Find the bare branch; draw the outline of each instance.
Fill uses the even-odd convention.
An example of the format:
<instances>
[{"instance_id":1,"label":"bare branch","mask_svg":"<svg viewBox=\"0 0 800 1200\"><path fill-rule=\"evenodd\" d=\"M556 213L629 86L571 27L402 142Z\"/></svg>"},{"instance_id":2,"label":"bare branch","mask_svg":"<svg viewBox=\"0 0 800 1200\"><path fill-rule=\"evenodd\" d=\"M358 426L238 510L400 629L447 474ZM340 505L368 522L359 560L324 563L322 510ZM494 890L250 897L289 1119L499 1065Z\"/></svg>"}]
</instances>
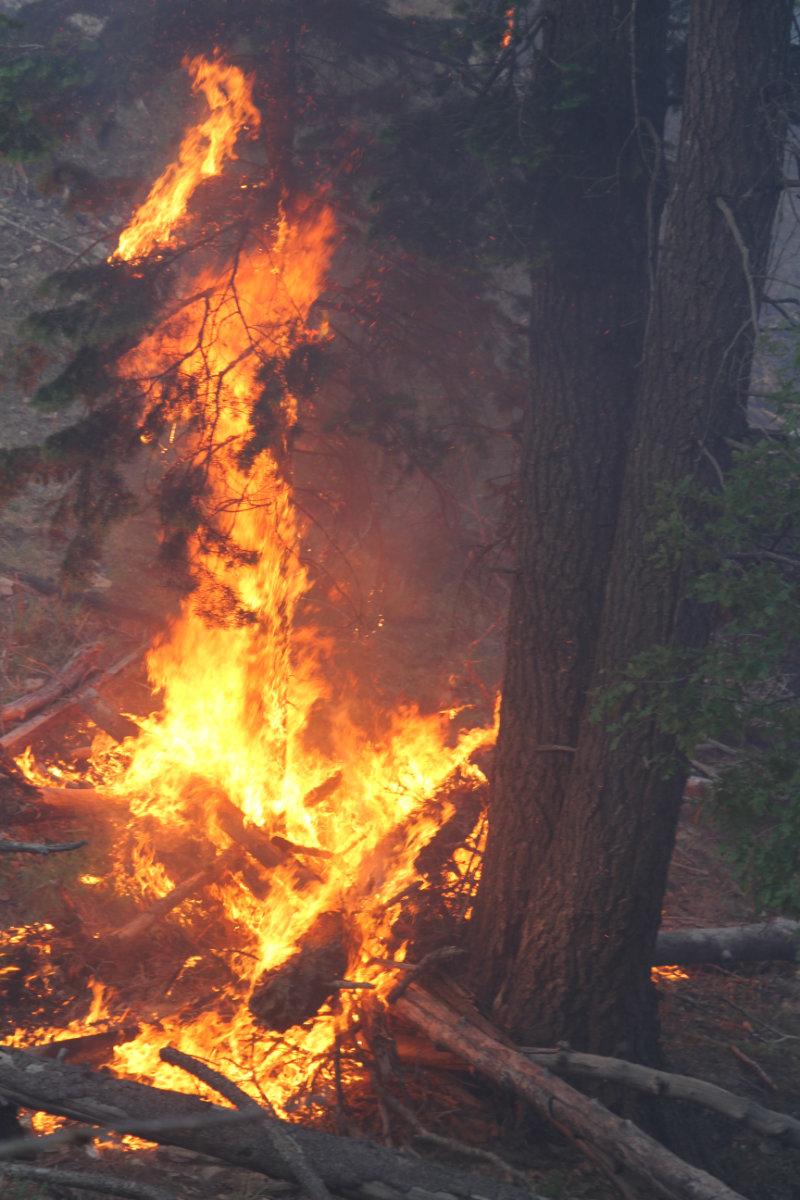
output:
<instances>
[{"instance_id":1,"label":"bare branch","mask_svg":"<svg viewBox=\"0 0 800 1200\"><path fill-rule=\"evenodd\" d=\"M15 1180L28 1180L46 1185L58 1185L120 1197L126 1200L175 1200L176 1193L156 1187L106 1175L69 1171L33 1166L26 1164L0 1164L0 1177Z\"/></svg>"},{"instance_id":2,"label":"bare branch","mask_svg":"<svg viewBox=\"0 0 800 1200\"><path fill-rule=\"evenodd\" d=\"M83 840L67 843L30 843L11 841L2 839L0 843L0 853L28 853L42 855L74 851L88 845L87 841Z\"/></svg>"}]
</instances>

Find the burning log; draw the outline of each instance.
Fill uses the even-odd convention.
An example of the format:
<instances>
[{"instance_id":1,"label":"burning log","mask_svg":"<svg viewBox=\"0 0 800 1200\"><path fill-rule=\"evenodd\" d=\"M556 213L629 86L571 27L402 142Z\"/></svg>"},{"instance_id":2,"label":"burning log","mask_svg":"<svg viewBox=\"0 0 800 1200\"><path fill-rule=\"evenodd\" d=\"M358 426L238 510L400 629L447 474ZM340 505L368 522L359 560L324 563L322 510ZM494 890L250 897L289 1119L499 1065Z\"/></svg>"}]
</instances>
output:
<instances>
[{"instance_id":1,"label":"burning log","mask_svg":"<svg viewBox=\"0 0 800 1200\"><path fill-rule=\"evenodd\" d=\"M138 662L147 647L147 643L142 643L132 651L92 678L92 687L71 692L45 709L0 737L0 747L12 754L21 752L30 742L33 737L41 732L56 719L80 707L83 698L99 686L120 674L134 663Z\"/></svg>"},{"instance_id":2,"label":"burning log","mask_svg":"<svg viewBox=\"0 0 800 1200\"><path fill-rule=\"evenodd\" d=\"M98 1033L56 1040L42 1045L29 1048L31 1054L61 1062L80 1063L101 1066L110 1058L115 1046L133 1040L139 1035L140 1028L137 1024L112 1028Z\"/></svg>"},{"instance_id":3,"label":"burning log","mask_svg":"<svg viewBox=\"0 0 800 1200\"><path fill-rule=\"evenodd\" d=\"M267 1028L282 1032L311 1018L336 992L336 983L345 973L348 961L349 926L342 912L323 912L318 916L292 955L283 964L262 974L254 989L249 1002L250 1012Z\"/></svg>"},{"instance_id":4,"label":"burning log","mask_svg":"<svg viewBox=\"0 0 800 1200\"><path fill-rule=\"evenodd\" d=\"M462 994L455 994L456 1011L415 983L393 1007L400 1017L425 1033L433 1041L460 1056L465 1063L502 1088L512 1090L565 1135L593 1161L593 1156L621 1166L648 1188L648 1194L675 1200L744 1200L740 1195L707 1173L684 1162L629 1120L623 1120L526 1057L477 1013Z\"/></svg>"},{"instance_id":5,"label":"burning log","mask_svg":"<svg viewBox=\"0 0 800 1200\"><path fill-rule=\"evenodd\" d=\"M95 669L102 646L98 643L92 643L78 649L68 660L61 670L35 690L0 708L0 724L7 725L22 721L45 708L74 689Z\"/></svg>"},{"instance_id":6,"label":"burning log","mask_svg":"<svg viewBox=\"0 0 800 1200\"><path fill-rule=\"evenodd\" d=\"M734 962L786 961L796 962L800 953L800 922L784 918L777 918L768 922L747 925L663 931L658 934L653 965L679 964L686 965L705 963L726 964Z\"/></svg>"},{"instance_id":7,"label":"burning log","mask_svg":"<svg viewBox=\"0 0 800 1200\"><path fill-rule=\"evenodd\" d=\"M129 718L115 711L100 695L94 687L85 690L81 693L80 706L81 710L90 717L97 727L108 734L117 742L123 742L127 737L138 736L139 726Z\"/></svg>"},{"instance_id":8,"label":"burning log","mask_svg":"<svg viewBox=\"0 0 800 1200\"><path fill-rule=\"evenodd\" d=\"M216 814L219 825L228 836L268 871L291 862L295 869L298 885L302 887L313 881L319 882L321 877L304 864L297 861L294 857L294 851L301 852L305 849L297 846L285 839L272 837L257 826L246 824L240 811L225 795L219 795L217 802Z\"/></svg>"},{"instance_id":9,"label":"burning log","mask_svg":"<svg viewBox=\"0 0 800 1200\"><path fill-rule=\"evenodd\" d=\"M217 854L213 861L184 880L163 897L157 900L147 909L122 926L106 935L106 940L116 944L133 942L140 938L182 902L197 893L220 877L224 870L238 857L238 848L232 848Z\"/></svg>"},{"instance_id":10,"label":"burning log","mask_svg":"<svg viewBox=\"0 0 800 1200\"><path fill-rule=\"evenodd\" d=\"M36 1111L45 1111L104 1128L135 1131L160 1144L176 1145L276 1179L288 1178L287 1165L261 1130L236 1122L230 1111L181 1093L158 1089L67 1064L44 1062L20 1050L0 1049L0 1097ZM443 1200L472 1200L490 1195L496 1200L536 1200L529 1191L486 1176L448 1169L370 1142L339 1137L311 1128L276 1120L278 1127L296 1141L309 1166L333 1193L358 1200L420 1200L421 1194L440 1193Z\"/></svg>"}]
</instances>

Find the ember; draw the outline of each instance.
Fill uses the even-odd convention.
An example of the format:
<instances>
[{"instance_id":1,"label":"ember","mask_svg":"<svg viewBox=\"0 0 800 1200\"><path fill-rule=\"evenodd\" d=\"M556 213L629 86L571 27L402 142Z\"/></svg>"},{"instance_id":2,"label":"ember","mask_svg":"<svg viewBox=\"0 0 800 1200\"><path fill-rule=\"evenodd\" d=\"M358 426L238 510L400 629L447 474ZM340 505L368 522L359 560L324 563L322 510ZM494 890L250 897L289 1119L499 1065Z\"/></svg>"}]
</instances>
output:
<instances>
[{"instance_id":1,"label":"ember","mask_svg":"<svg viewBox=\"0 0 800 1200\"><path fill-rule=\"evenodd\" d=\"M197 586L146 658L150 681L162 704L119 748L96 750L90 763L93 811L113 825L112 880L86 874L82 920L95 922L84 948L99 978L90 1015L59 1033L81 1034L135 1020L142 1030L115 1046L112 1069L182 1091L202 1086L158 1057L165 1044L220 1065L241 1087L285 1110L307 1086L355 1014L360 993L349 982L389 988L395 979L385 961L404 957L404 941L393 931L405 896L420 877L417 856L459 808L459 796L468 796L466 828L444 845L449 854L480 816L473 789L484 777L469 757L495 738L491 726L450 736L450 714L424 715L410 705L387 715L381 740L368 740L343 701L334 701L325 674L328 640L300 620L300 605L313 584L298 552L303 528L293 503L285 453L299 406L293 395L284 400L272 446L248 456L260 370L280 369L294 352L330 336L312 311L323 290L338 236L332 212L320 198L311 198L251 234L230 263L209 262L181 277L168 316L122 361L122 373L144 390L144 420L156 403L170 415L171 427L160 448L165 459L205 472L205 520L215 537L194 536L190 554ZM211 112L183 140L177 159L161 176L119 240L112 262L140 264L174 244L198 185L234 157L237 135L259 127L248 81L236 67L197 58L187 65ZM154 969L149 989L144 958L154 952L150 932L160 932L174 955L167 987ZM323 750L307 734L310 716L322 704L330 707L330 735ZM16 1031L17 1045L34 1041L29 1029ZM41 1029L35 1038L51 1040L56 1031ZM48 779L26 762L37 783ZM443 787L456 776L462 790Z\"/></svg>"}]
</instances>

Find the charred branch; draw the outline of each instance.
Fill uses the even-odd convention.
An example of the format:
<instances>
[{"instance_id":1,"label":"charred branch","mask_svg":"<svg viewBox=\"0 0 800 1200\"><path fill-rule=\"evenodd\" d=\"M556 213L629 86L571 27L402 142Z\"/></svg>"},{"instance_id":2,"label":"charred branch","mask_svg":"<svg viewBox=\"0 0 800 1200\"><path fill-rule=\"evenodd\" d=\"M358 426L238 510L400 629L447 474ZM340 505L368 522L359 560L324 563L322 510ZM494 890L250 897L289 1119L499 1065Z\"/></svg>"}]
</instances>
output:
<instances>
[{"instance_id":1,"label":"charred branch","mask_svg":"<svg viewBox=\"0 0 800 1200\"><path fill-rule=\"evenodd\" d=\"M85 839L68 843L29 843L4 840L0 840L0 853L26 853L46 856L50 854L75 851L89 844Z\"/></svg>"},{"instance_id":2,"label":"charred branch","mask_svg":"<svg viewBox=\"0 0 800 1200\"><path fill-rule=\"evenodd\" d=\"M234 1113L184 1094L154 1088L64 1064L43 1062L22 1051L4 1049L0 1051L0 1095L10 1102L121 1132L135 1132L160 1144L176 1145L273 1178L286 1178L286 1166L260 1128L254 1128L251 1113ZM310 1165L332 1192L356 1200L409 1197L415 1189L465 1200L492 1195L493 1200L531 1200L531 1193L498 1180L444 1168L372 1143L342 1138L314 1129L277 1122L297 1143ZM59 1133L43 1139L26 1139L27 1148L59 1138Z\"/></svg>"}]
</instances>

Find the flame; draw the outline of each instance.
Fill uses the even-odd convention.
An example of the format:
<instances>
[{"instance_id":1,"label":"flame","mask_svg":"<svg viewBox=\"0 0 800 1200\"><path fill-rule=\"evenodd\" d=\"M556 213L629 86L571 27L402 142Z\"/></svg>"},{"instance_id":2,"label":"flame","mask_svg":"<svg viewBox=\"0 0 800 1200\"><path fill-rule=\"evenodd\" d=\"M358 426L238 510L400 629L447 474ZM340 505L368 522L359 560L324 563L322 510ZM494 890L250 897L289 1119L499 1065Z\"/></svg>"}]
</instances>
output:
<instances>
[{"instance_id":1,"label":"flame","mask_svg":"<svg viewBox=\"0 0 800 1200\"><path fill-rule=\"evenodd\" d=\"M284 1110L315 1074L342 1029L356 1019L354 993L345 991L304 1025L272 1039L256 1022L247 1005L262 972L285 962L321 913L345 912L352 930L349 975L381 992L393 978L385 959L404 957L404 948L389 945L402 894L416 879L415 859L454 806L435 794L457 770L465 779L484 779L469 757L495 739L495 725L451 733L455 712L424 714L409 704L385 716L381 733L366 733L332 688L326 670L331 642L303 616L312 580L299 552L304 529L295 507L288 469L288 437L297 420L298 400L284 391L270 445L252 449L254 414L266 374L279 372L295 350L330 336L312 311L324 288L338 234L331 209L317 199L283 214L237 250L235 265L206 264L183 279L169 314L122 362L121 373L143 388L146 413L156 407L167 416L169 435L159 447L166 464L202 473L204 532L193 536L190 556L198 585L146 659L153 692L161 694L161 711L141 721L141 733L111 753L95 752L92 766L120 818L113 854L115 890L149 905L233 846L231 810L243 835L295 844L269 871L233 855L207 882L201 898L221 924L220 949L233 982L200 1011L169 1010L169 990L154 1003L139 1036L116 1047L111 1068L164 1086L204 1093L203 1087L158 1058L166 1043L214 1063L252 1094ZM122 235L114 257L132 263L168 244L188 218L188 201L201 180L220 171L241 130L259 126L248 80L234 67L198 58L187 66L212 111L182 142L177 161L164 172ZM118 1017L122 999L107 990L98 991L83 1026ZM197 916L197 900L189 895L169 917L190 929ZM207 952L199 948L180 967L179 979L202 967ZM325 737L314 736L314 716L325 710ZM82 882L92 888L100 877L85 875Z\"/></svg>"},{"instance_id":2,"label":"flame","mask_svg":"<svg viewBox=\"0 0 800 1200\"><path fill-rule=\"evenodd\" d=\"M501 41L501 47L504 51L511 45L514 35L516 24L516 5L510 5L505 12L505 27Z\"/></svg>"},{"instance_id":3,"label":"flame","mask_svg":"<svg viewBox=\"0 0 800 1200\"><path fill-rule=\"evenodd\" d=\"M204 180L219 175L226 160L235 158L235 143L244 129L256 134L260 124L260 113L253 103L251 84L237 67L199 56L183 63L192 76L194 92L202 92L210 109L208 117L188 132L181 144L176 162L170 165L158 179L122 234L112 257L129 262L142 258L158 247L170 244L175 230L186 221L188 205L195 190Z\"/></svg>"}]
</instances>

